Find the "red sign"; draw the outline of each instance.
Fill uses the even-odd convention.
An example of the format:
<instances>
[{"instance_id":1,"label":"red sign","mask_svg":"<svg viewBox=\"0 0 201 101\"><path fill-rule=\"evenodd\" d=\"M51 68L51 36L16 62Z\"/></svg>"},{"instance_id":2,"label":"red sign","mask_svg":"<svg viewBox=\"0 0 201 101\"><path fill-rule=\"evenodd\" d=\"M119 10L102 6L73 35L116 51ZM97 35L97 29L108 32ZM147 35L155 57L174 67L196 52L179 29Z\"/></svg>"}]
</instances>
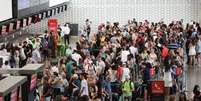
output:
<instances>
[{"instance_id":1,"label":"red sign","mask_svg":"<svg viewBox=\"0 0 201 101\"><path fill-rule=\"evenodd\" d=\"M57 32L57 28L58 24L57 19L49 19L48 22L49 31L53 32Z\"/></svg>"},{"instance_id":2,"label":"red sign","mask_svg":"<svg viewBox=\"0 0 201 101\"><path fill-rule=\"evenodd\" d=\"M16 30L20 29L20 25L21 21L17 21L16 28Z\"/></svg>"},{"instance_id":3,"label":"red sign","mask_svg":"<svg viewBox=\"0 0 201 101\"><path fill-rule=\"evenodd\" d=\"M4 98L2 97L0 97L0 101L4 101Z\"/></svg>"},{"instance_id":4,"label":"red sign","mask_svg":"<svg viewBox=\"0 0 201 101\"><path fill-rule=\"evenodd\" d=\"M14 23L10 23L9 28L9 32L12 32L13 31Z\"/></svg>"},{"instance_id":5,"label":"red sign","mask_svg":"<svg viewBox=\"0 0 201 101\"><path fill-rule=\"evenodd\" d=\"M38 75L32 75L31 80L30 87L30 91L33 91L36 86L37 76Z\"/></svg>"},{"instance_id":6,"label":"red sign","mask_svg":"<svg viewBox=\"0 0 201 101\"><path fill-rule=\"evenodd\" d=\"M11 97L10 101L18 101L18 89L17 88L15 89L11 92L11 96L10 99Z\"/></svg>"},{"instance_id":7,"label":"red sign","mask_svg":"<svg viewBox=\"0 0 201 101\"><path fill-rule=\"evenodd\" d=\"M151 90L152 94L164 94L164 87L165 89L164 85L164 81L152 81L151 84Z\"/></svg>"}]
</instances>

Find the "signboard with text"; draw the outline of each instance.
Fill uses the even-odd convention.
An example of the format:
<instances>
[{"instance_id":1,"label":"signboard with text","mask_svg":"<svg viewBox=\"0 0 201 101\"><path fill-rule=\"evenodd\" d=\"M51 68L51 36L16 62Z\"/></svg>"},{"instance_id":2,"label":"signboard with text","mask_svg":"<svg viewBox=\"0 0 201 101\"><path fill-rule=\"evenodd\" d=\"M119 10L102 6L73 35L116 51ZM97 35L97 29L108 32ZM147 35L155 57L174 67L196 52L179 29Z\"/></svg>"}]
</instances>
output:
<instances>
[{"instance_id":1,"label":"signboard with text","mask_svg":"<svg viewBox=\"0 0 201 101\"><path fill-rule=\"evenodd\" d=\"M48 25L49 31L53 32L57 32L57 28L58 24L57 19L49 19L48 21Z\"/></svg>"},{"instance_id":2,"label":"signboard with text","mask_svg":"<svg viewBox=\"0 0 201 101\"><path fill-rule=\"evenodd\" d=\"M164 85L164 81L152 81L151 84L151 93L154 94L164 94L164 89L165 89Z\"/></svg>"}]
</instances>

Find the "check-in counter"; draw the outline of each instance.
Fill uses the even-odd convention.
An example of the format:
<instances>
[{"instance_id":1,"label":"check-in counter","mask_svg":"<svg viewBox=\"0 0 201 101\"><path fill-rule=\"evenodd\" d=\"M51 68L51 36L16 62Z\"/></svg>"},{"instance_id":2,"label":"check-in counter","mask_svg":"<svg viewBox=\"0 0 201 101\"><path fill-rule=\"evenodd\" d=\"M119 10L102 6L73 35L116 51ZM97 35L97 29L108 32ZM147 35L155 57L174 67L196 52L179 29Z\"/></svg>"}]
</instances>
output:
<instances>
[{"instance_id":1,"label":"check-in counter","mask_svg":"<svg viewBox=\"0 0 201 101\"><path fill-rule=\"evenodd\" d=\"M20 86L21 86L27 81L27 77L25 76L9 76L7 77L6 77L0 81L0 101L19 101L19 92Z\"/></svg>"},{"instance_id":2,"label":"check-in counter","mask_svg":"<svg viewBox=\"0 0 201 101\"><path fill-rule=\"evenodd\" d=\"M23 98L22 96L22 101L34 101L35 95L34 97L34 92L36 88L37 82L37 73L41 71L44 65L45 64L29 64L25 65L22 69L21 67L18 72L20 74L18 75L25 76L26 76L28 80L27 81L27 82L23 84L25 85L22 85L22 94ZM28 93L28 97L27 95Z\"/></svg>"},{"instance_id":3,"label":"check-in counter","mask_svg":"<svg viewBox=\"0 0 201 101\"><path fill-rule=\"evenodd\" d=\"M21 88L22 94L22 101L34 101L35 95L34 97L34 92L36 88L37 82L37 73L42 71L42 67L43 69L44 64L28 64L23 67L21 68L16 68L4 69L0 69L0 74L13 74L22 76L26 76L27 77L27 81L23 84Z\"/></svg>"}]
</instances>

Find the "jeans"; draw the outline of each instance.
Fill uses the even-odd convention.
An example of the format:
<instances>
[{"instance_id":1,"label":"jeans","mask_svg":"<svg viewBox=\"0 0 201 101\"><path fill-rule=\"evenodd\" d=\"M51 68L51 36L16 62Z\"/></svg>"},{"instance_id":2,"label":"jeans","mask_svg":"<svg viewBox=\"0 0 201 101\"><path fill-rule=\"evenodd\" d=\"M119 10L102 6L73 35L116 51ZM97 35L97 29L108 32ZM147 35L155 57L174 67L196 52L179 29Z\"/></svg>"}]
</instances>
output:
<instances>
[{"instance_id":1,"label":"jeans","mask_svg":"<svg viewBox=\"0 0 201 101\"><path fill-rule=\"evenodd\" d=\"M122 101L132 101L132 96L125 96L123 93L122 95Z\"/></svg>"},{"instance_id":2,"label":"jeans","mask_svg":"<svg viewBox=\"0 0 201 101\"><path fill-rule=\"evenodd\" d=\"M70 44L69 35L64 35L64 42L66 46L66 42L68 42L68 46Z\"/></svg>"}]
</instances>

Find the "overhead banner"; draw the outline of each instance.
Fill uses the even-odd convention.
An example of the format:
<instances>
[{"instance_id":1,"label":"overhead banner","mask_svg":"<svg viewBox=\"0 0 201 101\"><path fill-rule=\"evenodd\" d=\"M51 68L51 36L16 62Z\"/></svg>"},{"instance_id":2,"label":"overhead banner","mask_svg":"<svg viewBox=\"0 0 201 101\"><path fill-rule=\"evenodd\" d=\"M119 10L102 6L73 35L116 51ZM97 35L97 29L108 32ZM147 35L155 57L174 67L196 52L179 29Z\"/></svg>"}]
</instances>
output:
<instances>
[{"instance_id":1,"label":"overhead banner","mask_svg":"<svg viewBox=\"0 0 201 101\"><path fill-rule=\"evenodd\" d=\"M49 31L53 32L57 32L57 28L58 24L57 19L49 19L48 22L48 27Z\"/></svg>"}]
</instances>

